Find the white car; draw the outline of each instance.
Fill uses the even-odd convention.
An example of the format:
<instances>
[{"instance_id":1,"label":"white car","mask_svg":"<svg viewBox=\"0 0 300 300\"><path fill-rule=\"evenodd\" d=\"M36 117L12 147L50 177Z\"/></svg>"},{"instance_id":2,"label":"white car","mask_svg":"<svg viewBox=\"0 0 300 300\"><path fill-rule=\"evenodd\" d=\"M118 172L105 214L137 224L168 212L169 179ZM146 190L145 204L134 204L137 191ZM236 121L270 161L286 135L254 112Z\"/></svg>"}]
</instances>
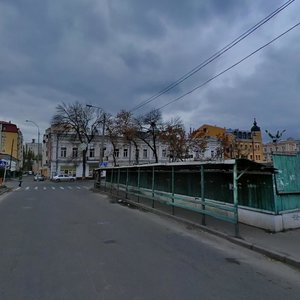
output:
<instances>
[{"instance_id":1,"label":"white car","mask_svg":"<svg viewBox=\"0 0 300 300\"><path fill-rule=\"evenodd\" d=\"M75 181L76 179L77 178L71 175L63 174L59 174L61 175L57 175L52 178L52 180L56 182L65 181Z\"/></svg>"}]
</instances>

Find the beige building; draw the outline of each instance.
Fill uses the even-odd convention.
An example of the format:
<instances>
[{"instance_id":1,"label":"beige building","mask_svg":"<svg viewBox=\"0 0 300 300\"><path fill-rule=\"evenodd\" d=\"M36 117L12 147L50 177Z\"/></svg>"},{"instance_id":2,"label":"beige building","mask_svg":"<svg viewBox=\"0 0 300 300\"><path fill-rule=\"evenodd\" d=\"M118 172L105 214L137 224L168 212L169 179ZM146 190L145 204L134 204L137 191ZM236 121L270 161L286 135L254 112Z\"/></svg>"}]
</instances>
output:
<instances>
[{"instance_id":1,"label":"beige building","mask_svg":"<svg viewBox=\"0 0 300 300\"><path fill-rule=\"evenodd\" d=\"M300 141L290 138L284 141L279 141L276 143L270 142L263 145L263 147L264 157L265 161L270 162L272 161L272 154L276 153L287 154L295 154L299 152L300 152Z\"/></svg>"}]
</instances>

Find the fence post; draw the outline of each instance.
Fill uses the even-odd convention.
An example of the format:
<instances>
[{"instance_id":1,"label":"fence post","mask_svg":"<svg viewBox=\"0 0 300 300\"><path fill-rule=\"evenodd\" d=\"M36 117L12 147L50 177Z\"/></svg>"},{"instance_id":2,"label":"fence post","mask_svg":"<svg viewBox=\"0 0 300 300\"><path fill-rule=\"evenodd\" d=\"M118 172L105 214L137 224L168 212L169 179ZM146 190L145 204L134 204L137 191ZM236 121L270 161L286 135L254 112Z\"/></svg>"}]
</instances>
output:
<instances>
[{"instance_id":1,"label":"fence post","mask_svg":"<svg viewBox=\"0 0 300 300\"><path fill-rule=\"evenodd\" d=\"M239 230L238 213L238 185L237 168L237 163L235 159L235 162L233 166L233 194L234 210L235 228L235 236L237 237L241 236L239 234Z\"/></svg>"},{"instance_id":2,"label":"fence post","mask_svg":"<svg viewBox=\"0 0 300 300\"><path fill-rule=\"evenodd\" d=\"M204 184L204 165L201 165L201 195L202 205L202 209L205 213L206 206L205 205L205 201ZM206 215L204 212L202 215L202 225L206 226Z\"/></svg>"},{"instance_id":3,"label":"fence post","mask_svg":"<svg viewBox=\"0 0 300 300\"><path fill-rule=\"evenodd\" d=\"M140 169L138 166L138 193L137 202L139 203L140 188Z\"/></svg>"},{"instance_id":4,"label":"fence post","mask_svg":"<svg viewBox=\"0 0 300 300\"><path fill-rule=\"evenodd\" d=\"M172 166L171 171L171 178L172 184L171 182L172 196L172 215L174 215L174 191L175 181L174 183L175 177L174 170L174 166Z\"/></svg>"},{"instance_id":5,"label":"fence post","mask_svg":"<svg viewBox=\"0 0 300 300\"><path fill-rule=\"evenodd\" d=\"M120 181L120 167L118 170L118 188L117 195L119 195L119 191L120 187L119 189Z\"/></svg>"},{"instance_id":6,"label":"fence post","mask_svg":"<svg viewBox=\"0 0 300 300\"><path fill-rule=\"evenodd\" d=\"M129 177L128 179L129 175L129 170L127 167L126 171L127 169L126 176L126 193L125 198L128 199L128 187Z\"/></svg>"},{"instance_id":7,"label":"fence post","mask_svg":"<svg viewBox=\"0 0 300 300\"><path fill-rule=\"evenodd\" d=\"M152 208L154 208L154 180L155 176L154 165L152 168Z\"/></svg>"},{"instance_id":8,"label":"fence post","mask_svg":"<svg viewBox=\"0 0 300 300\"><path fill-rule=\"evenodd\" d=\"M111 191L110 191L112 195L112 191L113 179L113 174L114 176L113 172L114 174L113 170L114 170L112 167L111 172L111 187L110 185Z\"/></svg>"}]
</instances>

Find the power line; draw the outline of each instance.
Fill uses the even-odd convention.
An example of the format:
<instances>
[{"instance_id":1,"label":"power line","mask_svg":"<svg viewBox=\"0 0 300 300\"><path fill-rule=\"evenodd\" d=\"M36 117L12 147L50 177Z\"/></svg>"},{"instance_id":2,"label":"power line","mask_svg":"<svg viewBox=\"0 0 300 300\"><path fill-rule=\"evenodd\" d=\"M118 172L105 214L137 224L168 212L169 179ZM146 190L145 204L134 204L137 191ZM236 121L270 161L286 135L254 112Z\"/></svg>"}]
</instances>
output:
<instances>
[{"instance_id":1,"label":"power line","mask_svg":"<svg viewBox=\"0 0 300 300\"><path fill-rule=\"evenodd\" d=\"M228 44L198 65L190 71L182 76L178 79L157 93L139 104L129 111L132 112L136 110L153 101L162 95L166 93L181 83L186 80L212 62L244 39L248 36L283 10L296 0L289 0L282 5L263 19Z\"/></svg>"},{"instance_id":2,"label":"power line","mask_svg":"<svg viewBox=\"0 0 300 300\"><path fill-rule=\"evenodd\" d=\"M300 22L293 26L270 41L252 52L248 55L232 65L219 73L215 75L201 84L197 86L191 90L167 103L159 108L158 109L160 110L173 103L179 100L192 93L196 90L204 86L220 76L238 65L255 54L274 42L295 28L300 25Z\"/></svg>"}]
</instances>

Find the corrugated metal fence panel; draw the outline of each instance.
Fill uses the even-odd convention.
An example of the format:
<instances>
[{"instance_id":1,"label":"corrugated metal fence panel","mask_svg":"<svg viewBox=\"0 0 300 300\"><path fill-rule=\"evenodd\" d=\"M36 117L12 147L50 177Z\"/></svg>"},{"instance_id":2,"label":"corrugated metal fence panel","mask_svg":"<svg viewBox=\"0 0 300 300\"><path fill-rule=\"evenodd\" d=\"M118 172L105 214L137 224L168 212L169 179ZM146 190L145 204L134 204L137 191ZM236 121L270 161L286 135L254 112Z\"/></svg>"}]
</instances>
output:
<instances>
[{"instance_id":1,"label":"corrugated metal fence panel","mask_svg":"<svg viewBox=\"0 0 300 300\"><path fill-rule=\"evenodd\" d=\"M249 174L245 173L239 180L238 186L239 200L239 205L270 211L275 211L275 202L273 190L273 182L271 174Z\"/></svg>"},{"instance_id":2,"label":"corrugated metal fence panel","mask_svg":"<svg viewBox=\"0 0 300 300\"><path fill-rule=\"evenodd\" d=\"M275 174L277 205L277 211L281 212L286 211L292 210L300 208L300 154L294 155L277 155L273 155L273 159L274 167L279 171Z\"/></svg>"},{"instance_id":3,"label":"corrugated metal fence panel","mask_svg":"<svg viewBox=\"0 0 300 300\"><path fill-rule=\"evenodd\" d=\"M251 174L245 173L239 180L238 185L239 205L270 211L274 211L275 207L274 200L272 174ZM204 198L233 204L233 176L232 172L222 172L221 170L213 172L205 170L204 175ZM186 168L175 168L174 177L174 194L187 196L201 198L201 175L200 168L192 168L190 169ZM171 168L155 168L154 177L154 190L168 193L172 193L172 174ZM140 169L140 173L139 188L152 190L152 176L153 168ZM113 183L118 183L118 175L120 184L126 185L127 169L113 170ZM138 187L138 169L128 169L128 185ZM107 170L106 182L111 182L111 176L112 170Z\"/></svg>"},{"instance_id":4,"label":"corrugated metal fence panel","mask_svg":"<svg viewBox=\"0 0 300 300\"><path fill-rule=\"evenodd\" d=\"M300 193L300 154L296 155L273 155L273 159L274 167L279 171L275 174L277 193Z\"/></svg>"}]
</instances>

